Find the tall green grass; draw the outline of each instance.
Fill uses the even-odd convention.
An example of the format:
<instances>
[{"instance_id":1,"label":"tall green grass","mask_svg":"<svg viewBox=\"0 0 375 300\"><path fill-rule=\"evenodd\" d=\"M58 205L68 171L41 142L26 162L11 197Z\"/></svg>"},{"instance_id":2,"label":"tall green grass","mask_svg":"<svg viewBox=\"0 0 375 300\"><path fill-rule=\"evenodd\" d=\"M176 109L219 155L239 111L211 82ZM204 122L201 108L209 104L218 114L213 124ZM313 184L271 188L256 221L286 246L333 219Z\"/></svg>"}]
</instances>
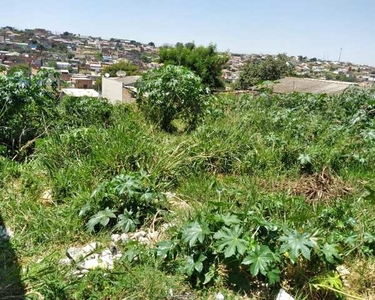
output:
<instances>
[{"instance_id":1,"label":"tall green grass","mask_svg":"<svg viewBox=\"0 0 375 300\"><path fill-rule=\"evenodd\" d=\"M191 133L167 133L159 131L152 125L147 123L134 106L100 107L97 103L92 112L83 104L71 112L63 107L62 119L47 136L37 140L34 152L23 162L13 162L4 156L0 160L0 212L5 221L16 233L12 243L25 270L22 279L33 297L39 294L48 299L123 299L161 299L170 297L170 287L178 294L202 295L207 292L192 291L189 281L183 281L178 268L165 269L160 261L149 258L144 262L119 264L113 272L95 271L85 279L76 280L57 263L70 245L81 245L94 239L109 244L109 232L105 230L95 235L85 232L85 220L77 215L99 184L122 173L145 171L153 177L159 190L174 193L188 205L172 207L164 222L171 222L178 226L201 212L211 212L213 202L226 202L228 211L251 211L253 215L279 225L299 230L316 231L343 245L343 260L373 256L374 244L369 234L375 231L374 213L371 209L372 204L363 198L365 184L374 187L375 143L375 91L351 90L341 95L333 96L293 94L289 95L229 96L218 96L203 124ZM328 203L307 203L303 197L291 194L287 189L273 189L274 184L296 181L302 176L321 172L325 167L354 189L352 193ZM291 292L305 291L306 282L299 282ZM224 280L216 283L217 288L234 288ZM53 196L50 202L43 201L42 194L49 190ZM243 291L228 291L228 295L240 295ZM172 235L176 227L165 235Z\"/></svg>"}]
</instances>

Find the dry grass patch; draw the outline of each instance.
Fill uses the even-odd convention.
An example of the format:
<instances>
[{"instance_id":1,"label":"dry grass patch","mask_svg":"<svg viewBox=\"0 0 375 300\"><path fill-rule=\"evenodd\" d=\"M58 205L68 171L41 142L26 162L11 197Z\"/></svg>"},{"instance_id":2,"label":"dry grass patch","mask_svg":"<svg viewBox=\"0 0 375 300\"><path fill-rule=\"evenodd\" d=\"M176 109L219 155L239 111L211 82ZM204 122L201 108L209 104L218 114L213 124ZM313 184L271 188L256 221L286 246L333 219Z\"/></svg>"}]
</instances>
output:
<instances>
[{"instance_id":1,"label":"dry grass patch","mask_svg":"<svg viewBox=\"0 0 375 300\"><path fill-rule=\"evenodd\" d=\"M340 199L347 195L352 194L355 190L351 185L351 184L343 180L338 176L334 174L327 168L325 168L319 173L315 173L311 175L302 175L297 181L289 180L284 180L280 182L274 182L270 185L268 181L262 179L259 183L260 187L268 191L275 192L285 192L291 195L302 196L310 203L317 201L322 202L328 202L334 199Z\"/></svg>"},{"instance_id":2,"label":"dry grass patch","mask_svg":"<svg viewBox=\"0 0 375 300\"><path fill-rule=\"evenodd\" d=\"M359 294L365 300L375 300L375 260L366 258L365 260L361 259L362 260L357 260L352 263L349 268L350 272L346 277L344 281L346 288L346 290L352 293Z\"/></svg>"}]
</instances>

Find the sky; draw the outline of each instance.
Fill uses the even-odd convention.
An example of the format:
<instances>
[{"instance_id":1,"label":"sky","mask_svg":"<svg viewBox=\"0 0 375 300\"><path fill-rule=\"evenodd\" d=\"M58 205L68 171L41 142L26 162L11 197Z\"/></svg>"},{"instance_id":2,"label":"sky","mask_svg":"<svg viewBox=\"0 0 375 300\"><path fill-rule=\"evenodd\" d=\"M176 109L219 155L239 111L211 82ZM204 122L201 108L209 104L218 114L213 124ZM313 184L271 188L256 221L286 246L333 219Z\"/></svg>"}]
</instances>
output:
<instances>
[{"instance_id":1,"label":"sky","mask_svg":"<svg viewBox=\"0 0 375 300\"><path fill-rule=\"evenodd\" d=\"M212 0L139 0L135 1L121 0L32 0L15 0L0 8L0 27L11 26L21 29L28 28L43 28L58 32L67 31L83 35L131 39L146 43L153 41L156 45L171 44L178 42L194 42L200 45L216 44L219 50L247 54L256 53L271 54L284 53L333 60L338 60L341 47L342 51L341 60L375 66L375 0L238 0L234 1Z\"/></svg>"}]
</instances>

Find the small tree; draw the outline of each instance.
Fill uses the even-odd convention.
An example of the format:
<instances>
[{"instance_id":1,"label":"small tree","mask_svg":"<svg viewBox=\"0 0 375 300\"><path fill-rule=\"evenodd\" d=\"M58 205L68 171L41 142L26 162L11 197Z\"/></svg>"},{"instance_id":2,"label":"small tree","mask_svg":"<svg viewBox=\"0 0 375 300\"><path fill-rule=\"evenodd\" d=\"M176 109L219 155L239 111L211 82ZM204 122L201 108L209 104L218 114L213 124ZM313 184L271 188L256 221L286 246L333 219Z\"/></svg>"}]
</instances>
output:
<instances>
[{"instance_id":1,"label":"small tree","mask_svg":"<svg viewBox=\"0 0 375 300\"><path fill-rule=\"evenodd\" d=\"M247 62L240 73L240 77L236 84L235 89L247 89L264 81L271 80L277 80L287 75L292 73L292 67L288 63L288 57L284 54L280 54L276 57L269 56L264 60L251 60Z\"/></svg>"},{"instance_id":2,"label":"small tree","mask_svg":"<svg viewBox=\"0 0 375 300\"><path fill-rule=\"evenodd\" d=\"M194 129L199 121L201 120L204 113L204 109L208 103L209 90L203 86L201 79L186 67L169 65L158 69L151 70L143 76L143 79L137 83L138 91L137 102L139 107L148 119L157 124L164 130L169 131L173 128L172 121L176 119L180 119L185 122L189 130Z\"/></svg>"},{"instance_id":3,"label":"small tree","mask_svg":"<svg viewBox=\"0 0 375 300\"><path fill-rule=\"evenodd\" d=\"M222 70L229 58L227 55L218 53L215 45L210 45L206 47L202 46L196 47L194 43L186 43L188 44L177 43L175 47L165 47L160 49L159 54L159 62L169 65L185 66L196 73L197 75L201 77L203 83L210 88L221 88L225 86L222 80L221 81Z\"/></svg>"}]
</instances>

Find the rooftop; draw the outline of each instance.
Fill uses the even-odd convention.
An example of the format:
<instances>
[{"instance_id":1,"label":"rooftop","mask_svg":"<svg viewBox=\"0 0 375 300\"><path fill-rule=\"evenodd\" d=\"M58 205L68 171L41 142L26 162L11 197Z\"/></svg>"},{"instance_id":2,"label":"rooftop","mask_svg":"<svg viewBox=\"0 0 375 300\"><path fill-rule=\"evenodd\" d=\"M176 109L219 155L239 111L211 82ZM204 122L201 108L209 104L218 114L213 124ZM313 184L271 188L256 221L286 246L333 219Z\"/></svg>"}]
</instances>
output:
<instances>
[{"instance_id":1,"label":"rooftop","mask_svg":"<svg viewBox=\"0 0 375 300\"><path fill-rule=\"evenodd\" d=\"M337 94L342 92L350 86L358 84L352 83L337 81L333 81L323 80L304 78L286 77L286 78L281 79L274 83L270 84L270 88L271 87L275 93L290 93L294 92L313 93L318 94L322 93L331 94Z\"/></svg>"},{"instance_id":2,"label":"rooftop","mask_svg":"<svg viewBox=\"0 0 375 300\"><path fill-rule=\"evenodd\" d=\"M117 81L120 82L125 86L130 85L132 85L142 77L140 76L126 76L124 77L110 77L106 79Z\"/></svg>"}]
</instances>

